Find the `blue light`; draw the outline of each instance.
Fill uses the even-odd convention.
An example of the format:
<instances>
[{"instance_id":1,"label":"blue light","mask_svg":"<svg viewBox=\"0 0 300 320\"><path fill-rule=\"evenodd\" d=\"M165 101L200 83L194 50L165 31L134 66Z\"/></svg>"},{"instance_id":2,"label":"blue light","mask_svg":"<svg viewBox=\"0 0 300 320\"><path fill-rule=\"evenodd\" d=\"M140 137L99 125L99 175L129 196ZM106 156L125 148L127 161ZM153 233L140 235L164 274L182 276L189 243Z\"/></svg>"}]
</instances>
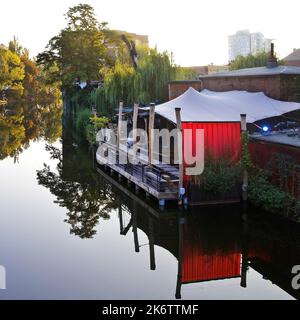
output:
<instances>
[{"instance_id":1,"label":"blue light","mask_svg":"<svg viewBox=\"0 0 300 320\"><path fill-rule=\"evenodd\" d=\"M263 126L262 129L265 133L266 132L269 130L269 127L267 126Z\"/></svg>"}]
</instances>

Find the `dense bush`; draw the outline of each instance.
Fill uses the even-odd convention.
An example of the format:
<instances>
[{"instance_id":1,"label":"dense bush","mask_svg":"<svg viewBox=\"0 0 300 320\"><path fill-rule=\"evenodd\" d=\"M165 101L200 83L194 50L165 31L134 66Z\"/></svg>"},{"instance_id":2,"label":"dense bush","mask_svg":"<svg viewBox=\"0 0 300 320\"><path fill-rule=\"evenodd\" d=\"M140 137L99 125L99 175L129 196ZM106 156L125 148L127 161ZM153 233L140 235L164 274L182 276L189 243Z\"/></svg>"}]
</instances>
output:
<instances>
[{"instance_id":1,"label":"dense bush","mask_svg":"<svg viewBox=\"0 0 300 320\"><path fill-rule=\"evenodd\" d=\"M96 143L96 136L98 131L106 126L109 122L109 118L105 117L100 117L94 116L89 118L89 122L86 127L85 130L85 135L88 142L93 145L94 144Z\"/></svg>"},{"instance_id":2,"label":"dense bush","mask_svg":"<svg viewBox=\"0 0 300 320\"><path fill-rule=\"evenodd\" d=\"M249 200L255 205L261 207L267 211L280 214L298 221L300 221L299 209L300 209L300 201L288 193L284 191L280 190L280 188L270 183L266 175L260 173L255 175L250 178L248 193Z\"/></svg>"},{"instance_id":3,"label":"dense bush","mask_svg":"<svg viewBox=\"0 0 300 320\"><path fill-rule=\"evenodd\" d=\"M83 109L78 112L76 120L76 128L79 132L84 133L85 131L85 129L89 123L91 115L91 114L90 110L86 109Z\"/></svg>"},{"instance_id":4,"label":"dense bush","mask_svg":"<svg viewBox=\"0 0 300 320\"><path fill-rule=\"evenodd\" d=\"M216 194L220 194L232 191L237 185L241 180L241 168L239 164L234 165L227 159L214 160L210 159L211 160L206 161L204 169L202 175L195 178L195 182L202 190Z\"/></svg>"}]
</instances>

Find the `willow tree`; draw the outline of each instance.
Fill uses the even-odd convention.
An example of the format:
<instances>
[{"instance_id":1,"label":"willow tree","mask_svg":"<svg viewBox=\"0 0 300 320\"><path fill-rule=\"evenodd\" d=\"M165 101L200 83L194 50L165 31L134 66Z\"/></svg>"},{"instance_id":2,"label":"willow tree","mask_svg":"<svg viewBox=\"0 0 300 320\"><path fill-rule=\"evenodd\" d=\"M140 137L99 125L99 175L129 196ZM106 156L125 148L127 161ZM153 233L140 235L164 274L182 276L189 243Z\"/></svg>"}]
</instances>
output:
<instances>
[{"instance_id":1,"label":"willow tree","mask_svg":"<svg viewBox=\"0 0 300 320\"><path fill-rule=\"evenodd\" d=\"M152 101L163 101L167 100L168 94L168 89L167 85L169 81L175 79L176 70L171 61L169 54L166 52L160 53L155 49L149 49L148 53L143 55L139 61L139 65L134 78L134 83L133 87L134 93L134 98L137 102L142 103L148 103Z\"/></svg>"},{"instance_id":2,"label":"willow tree","mask_svg":"<svg viewBox=\"0 0 300 320\"><path fill-rule=\"evenodd\" d=\"M118 105L121 100L126 104L131 104L133 101L133 83L135 72L132 66L127 63L122 63L119 61L117 61L112 69L108 69L105 75L103 86L98 88L92 95L92 99L96 107L98 112L102 115L112 115L113 111Z\"/></svg>"},{"instance_id":3,"label":"willow tree","mask_svg":"<svg viewBox=\"0 0 300 320\"><path fill-rule=\"evenodd\" d=\"M125 105L131 105L135 102L145 104L154 101L165 101L168 97L168 82L175 79L176 75L176 68L172 63L168 52L160 53L155 49L143 48L139 48L138 67L136 70L127 62L123 63L117 60L113 68L107 70L104 74L104 82L103 87L97 89L93 96L95 105L97 106L97 111L103 115L112 114L115 108L117 108L120 101L123 101Z\"/></svg>"}]
</instances>

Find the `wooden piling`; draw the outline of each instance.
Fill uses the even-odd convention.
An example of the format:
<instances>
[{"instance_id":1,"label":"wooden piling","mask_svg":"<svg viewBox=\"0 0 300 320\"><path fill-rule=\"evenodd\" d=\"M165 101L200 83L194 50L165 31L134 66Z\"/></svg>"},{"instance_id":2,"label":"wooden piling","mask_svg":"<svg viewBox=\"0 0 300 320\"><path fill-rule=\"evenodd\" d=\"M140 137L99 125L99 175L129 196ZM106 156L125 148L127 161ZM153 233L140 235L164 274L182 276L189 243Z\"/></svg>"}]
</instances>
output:
<instances>
[{"instance_id":1,"label":"wooden piling","mask_svg":"<svg viewBox=\"0 0 300 320\"><path fill-rule=\"evenodd\" d=\"M243 174L243 178L242 193L242 197L243 201L246 201L248 197L248 172L246 168L245 167ZM241 132L242 136L247 134L247 127L246 118L246 114L241 114Z\"/></svg>"},{"instance_id":2,"label":"wooden piling","mask_svg":"<svg viewBox=\"0 0 300 320\"><path fill-rule=\"evenodd\" d=\"M133 140L136 141L136 134L135 130L137 129L137 123L138 111L139 105L135 103L133 109L133 124L132 128L133 132Z\"/></svg>"},{"instance_id":3,"label":"wooden piling","mask_svg":"<svg viewBox=\"0 0 300 320\"><path fill-rule=\"evenodd\" d=\"M175 296L176 299L181 299L181 292L182 278L183 258L183 226L185 222L185 221L181 215L179 215L178 218L178 265L177 278L177 282Z\"/></svg>"},{"instance_id":4,"label":"wooden piling","mask_svg":"<svg viewBox=\"0 0 300 320\"><path fill-rule=\"evenodd\" d=\"M183 162L182 141L180 141L180 148L178 148L179 166L179 176L178 195L178 205L182 206L182 196L180 193L180 192L183 187ZM180 140L181 138L182 140L182 133L181 114L181 108L175 108L176 119L177 125L177 129L181 134Z\"/></svg>"},{"instance_id":5,"label":"wooden piling","mask_svg":"<svg viewBox=\"0 0 300 320\"><path fill-rule=\"evenodd\" d=\"M138 111L139 105L135 103L134 105L133 112L133 119L132 131L133 137L132 135L133 140L133 144L132 148L133 152L133 157L136 157L137 146L136 141L137 143L137 134L136 129L137 131L137 125Z\"/></svg>"},{"instance_id":6,"label":"wooden piling","mask_svg":"<svg viewBox=\"0 0 300 320\"><path fill-rule=\"evenodd\" d=\"M134 237L134 240L135 252L140 252L139 247L140 249L138 237L137 218L137 212L138 212L137 208L137 204L134 200L133 202L132 220L132 229Z\"/></svg>"},{"instance_id":7,"label":"wooden piling","mask_svg":"<svg viewBox=\"0 0 300 320\"><path fill-rule=\"evenodd\" d=\"M153 128L154 130L155 111L155 105L156 104L152 103L150 105L149 117L148 140L149 141L148 148L148 158L149 164L152 164L153 160L153 147L154 133Z\"/></svg>"},{"instance_id":8,"label":"wooden piling","mask_svg":"<svg viewBox=\"0 0 300 320\"><path fill-rule=\"evenodd\" d=\"M119 105L118 121L117 140L117 151L119 151L120 145L120 140L121 130L121 126L123 110L123 102L120 102Z\"/></svg>"},{"instance_id":9,"label":"wooden piling","mask_svg":"<svg viewBox=\"0 0 300 320\"><path fill-rule=\"evenodd\" d=\"M150 270L154 270L156 269L155 256L154 243L155 245L154 236L154 227L153 218L149 216L148 218L149 230L149 237L148 235L149 243L150 261Z\"/></svg>"}]
</instances>

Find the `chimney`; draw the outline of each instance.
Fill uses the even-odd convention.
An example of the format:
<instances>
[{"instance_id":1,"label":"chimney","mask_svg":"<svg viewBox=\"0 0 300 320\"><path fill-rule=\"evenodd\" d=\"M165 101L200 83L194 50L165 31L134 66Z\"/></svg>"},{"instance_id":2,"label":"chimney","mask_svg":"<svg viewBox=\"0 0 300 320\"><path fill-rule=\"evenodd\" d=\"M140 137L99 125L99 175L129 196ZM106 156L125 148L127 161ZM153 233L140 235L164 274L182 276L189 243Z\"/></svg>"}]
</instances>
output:
<instances>
[{"instance_id":1,"label":"chimney","mask_svg":"<svg viewBox=\"0 0 300 320\"><path fill-rule=\"evenodd\" d=\"M271 43L271 48L270 55L268 59L266 67L269 68L273 68L278 67L278 61L275 55L274 50L274 43Z\"/></svg>"}]
</instances>

